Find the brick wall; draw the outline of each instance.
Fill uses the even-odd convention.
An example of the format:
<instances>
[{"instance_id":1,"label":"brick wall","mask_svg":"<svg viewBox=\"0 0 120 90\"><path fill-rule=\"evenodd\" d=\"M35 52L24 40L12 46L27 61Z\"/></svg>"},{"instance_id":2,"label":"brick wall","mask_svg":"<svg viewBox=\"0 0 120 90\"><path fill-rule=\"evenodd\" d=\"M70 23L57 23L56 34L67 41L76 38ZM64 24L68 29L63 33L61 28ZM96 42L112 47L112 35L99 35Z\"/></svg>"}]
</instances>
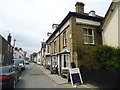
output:
<instances>
[{"instance_id":1,"label":"brick wall","mask_svg":"<svg viewBox=\"0 0 120 90\"><path fill-rule=\"evenodd\" d=\"M2 64L4 65L8 65L12 64L13 50L12 46L9 44L8 43L3 37L2 39Z\"/></svg>"},{"instance_id":2,"label":"brick wall","mask_svg":"<svg viewBox=\"0 0 120 90\"><path fill-rule=\"evenodd\" d=\"M102 45L102 39L101 32L98 31L99 27L90 25L82 24L78 23L80 24L76 23L76 18L74 17L72 17L71 20L72 35L72 46L73 50L72 54L73 52L72 57L71 59L74 60L77 66L77 68L80 64L80 60L78 60L78 54L79 56L78 51L78 50L85 51L86 51L90 48L92 48L97 45ZM84 34L83 29L84 28L93 28L94 32L94 38L95 44L94 45L84 44L84 39L83 32Z\"/></svg>"}]
</instances>

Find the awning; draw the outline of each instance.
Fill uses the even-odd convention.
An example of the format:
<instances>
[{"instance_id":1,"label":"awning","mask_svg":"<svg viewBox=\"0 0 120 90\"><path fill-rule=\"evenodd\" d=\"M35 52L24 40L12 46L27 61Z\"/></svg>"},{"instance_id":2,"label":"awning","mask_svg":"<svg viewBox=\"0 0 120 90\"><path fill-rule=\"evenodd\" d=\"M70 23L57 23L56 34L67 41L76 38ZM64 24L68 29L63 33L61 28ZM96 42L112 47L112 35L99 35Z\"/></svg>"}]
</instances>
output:
<instances>
[{"instance_id":1,"label":"awning","mask_svg":"<svg viewBox=\"0 0 120 90\"><path fill-rule=\"evenodd\" d=\"M57 54L53 54L50 56L57 56Z\"/></svg>"},{"instance_id":2,"label":"awning","mask_svg":"<svg viewBox=\"0 0 120 90\"><path fill-rule=\"evenodd\" d=\"M70 51L67 49L64 50L59 53L58 54L58 55L63 54L70 54Z\"/></svg>"}]
</instances>

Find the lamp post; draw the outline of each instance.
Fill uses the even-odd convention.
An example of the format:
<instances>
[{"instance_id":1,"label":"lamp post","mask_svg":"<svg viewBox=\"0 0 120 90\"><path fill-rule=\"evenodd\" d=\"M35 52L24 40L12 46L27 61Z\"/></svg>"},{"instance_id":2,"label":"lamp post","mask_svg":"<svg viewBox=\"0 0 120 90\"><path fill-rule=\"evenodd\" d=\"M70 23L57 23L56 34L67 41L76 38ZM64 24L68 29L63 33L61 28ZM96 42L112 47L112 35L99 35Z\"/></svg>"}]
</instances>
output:
<instances>
[{"instance_id":1,"label":"lamp post","mask_svg":"<svg viewBox=\"0 0 120 90\"><path fill-rule=\"evenodd\" d=\"M14 39L13 49L15 46L16 39Z\"/></svg>"},{"instance_id":2,"label":"lamp post","mask_svg":"<svg viewBox=\"0 0 120 90\"><path fill-rule=\"evenodd\" d=\"M14 38L13 48L12 53L12 57L14 60L14 54L13 56L15 45L16 38L15 40Z\"/></svg>"}]
</instances>

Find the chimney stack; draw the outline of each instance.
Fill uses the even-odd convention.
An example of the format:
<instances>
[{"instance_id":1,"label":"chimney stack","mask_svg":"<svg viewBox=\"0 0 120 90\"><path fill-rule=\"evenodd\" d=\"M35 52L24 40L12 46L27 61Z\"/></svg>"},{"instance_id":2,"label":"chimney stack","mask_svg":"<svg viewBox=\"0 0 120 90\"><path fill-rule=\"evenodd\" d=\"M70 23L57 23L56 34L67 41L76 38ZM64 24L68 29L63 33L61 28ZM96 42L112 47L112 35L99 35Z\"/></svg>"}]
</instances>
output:
<instances>
[{"instance_id":1,"label":"chimney stack","mask_svg":"<svg viewBox=\"0 0 120 90\"><path fill-rule=\"evenodd\" d=\"M10 45L11 43L11 34L9 32L8 39L7 40Z\"/></svg>"},{"instance_id":2,"label":"chimney stack","mask_svg":"<svg viewBox=\"0 0 120 90\"><path fill-rule=\"evenodd\" d=\"M79 13L84 13L84 6L85 4L81 2L77 2L75 5L76 9L76 12Z\"/></svg>"}]
</instances>

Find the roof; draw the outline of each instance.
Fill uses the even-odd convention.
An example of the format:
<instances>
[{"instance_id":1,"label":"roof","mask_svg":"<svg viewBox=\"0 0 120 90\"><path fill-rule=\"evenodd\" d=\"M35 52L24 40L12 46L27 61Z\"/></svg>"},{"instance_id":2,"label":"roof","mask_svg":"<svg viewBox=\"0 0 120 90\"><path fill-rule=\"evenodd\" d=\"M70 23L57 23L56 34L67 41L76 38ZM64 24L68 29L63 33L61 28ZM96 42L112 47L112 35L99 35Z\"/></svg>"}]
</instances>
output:
<instances>
[{"instance_id":1,"label":"roof","mask_svg":"<svg viewBox=\"0 0 120 90\"><path fill-rule=\"evenodd\" d=\"M64 50L59 53L60 54L70 54L70 51L67 49Z\"/></svg>"},{"instance_id":2,"label":"roof","mask_svg":"<svg viewBox=\"0 0 120 90\"><path fill-rule=\"evenodd\" d=\"M43 51L41 50L37 53L41 53Z\"/></svg>"},{"instance_id":3,"label":"roof","mask_svg":"<svg viewBox=\"0 0 120 90\"><path fill-rule=\"evenodd\" d=\"M105 15L104 19L102 20L100 28L102 29L103 26L106 20L111 13L111 11L112 13L114 8L116 8L114 6L118 3L113 1L115 0L113 0L111 3L109 8L106 14Z\"/></svg>"},{"instance_id":4,"label":"roof","mask_svg":"<svg viewBox=\"0 0 120 90\"><path fill-rule=\"evenodd\" d=\"M54 36L62 27L71 17L76 17L80 18L87 19L95 21L100 21L101 22L103 18L103 17L96 15L95 17L87 15L89 14L87 13L82 13L84 14L73 12L69 12L67 15L59 25L57 29L56 27L56 29L52 34L47 40L46 43L48 43Z\"/></svg>"},{"instance_id":5,"label":"roof","mask_svg":"<svg viewBox=\"0 0 120 90\"><path fill-rule=\"evenodd\" d=\"M13 48L13 46L9 43L8 42L0 33L0 38L5 41L8 45L11 45L9 46Z\"/></svg>"}]
</instances>

